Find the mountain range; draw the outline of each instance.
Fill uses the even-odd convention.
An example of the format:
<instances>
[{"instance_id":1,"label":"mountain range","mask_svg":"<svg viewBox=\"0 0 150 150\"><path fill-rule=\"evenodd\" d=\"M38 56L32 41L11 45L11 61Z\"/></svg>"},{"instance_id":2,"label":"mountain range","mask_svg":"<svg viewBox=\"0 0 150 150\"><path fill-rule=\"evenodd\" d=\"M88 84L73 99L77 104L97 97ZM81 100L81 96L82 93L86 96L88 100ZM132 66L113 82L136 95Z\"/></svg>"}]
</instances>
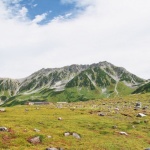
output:
<instances>
[{"instance_id":1,"label":"mountain range","mask_svg":"<svg viewBox=\"0 0 150 150\"><path fill-rule=\"evenodd\" d=\"M54 102L63 101L72 102L79 101L83 101L91 99L98 99L102 98L127 95L133 93L137 93L141 92L142 86L150 86L150 83L143 79L129 72L125 69L121 67L118 67L108 62L104 61L105 62L100 62L95 64L87 65L75 65L67 66L60 68L54 68L42 69L23 79L16 79L0 78L0 94L1 104L3 103L7 106L12 106L18 104L23 104L28 101L49 101ZM147 91L144 87L144 91Z\"/></svg>"}]
</instances>

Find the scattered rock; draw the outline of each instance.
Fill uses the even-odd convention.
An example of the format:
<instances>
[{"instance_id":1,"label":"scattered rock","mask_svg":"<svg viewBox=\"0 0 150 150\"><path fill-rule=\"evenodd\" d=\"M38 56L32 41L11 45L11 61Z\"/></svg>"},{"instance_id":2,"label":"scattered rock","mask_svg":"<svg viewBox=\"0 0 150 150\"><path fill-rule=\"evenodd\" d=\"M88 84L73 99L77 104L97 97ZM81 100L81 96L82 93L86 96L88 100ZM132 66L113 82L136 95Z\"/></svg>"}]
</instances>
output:
<instances>
[{"instance_id":1,"label":"scattered rock","mask_svg":"<svg viewBox=\"0 0 150 150\"><path fill-rule=\"evenodd\" d=\"M41 143L40 136L38 136L28 139L28 143L29 142L33 144L36 144Z\"/></svg>"},{"instance_id":2,"label":"scattered rock","mask_svg":"<svg viewBox=\"0 0 150 150\"><path fill-rule=\"evenodd\" d=\"M34 131L36 132L40 132L40 130L35 128Z\"/></svg>"},{"instance_id":3,"label":"scattered rock","mask_svg":"<svg viewBox=\"0 0 150 150\"><path fill-rule=\"evenodd\" d=\"M129 135L125 132L121 131L122 132L118 132L122 135L127 135L125 136Z\"/></svg>"},{"instance_id":4,"label":"scattered rock","mask_svg":"<svg viewBox=\"0 0 150 150\"><path fill-rule=\"evenodd\" d=\"M52 138L52 136L48 135L47 138Z\"/></svg>"},{"instance_id":5,"label":"scattered rock","mask_svg":"<svg viewBox=\"0 0 150 150\"><path fill-rule=\"evenodd\" d=\"M0 112L5 112L7 110L4 108L0 108Z\"/></svg>"},{"instance_id":6,"label":"scattered rock","mask_svg":"<svg viewBox=\"0 0 150 150\"><path fill-rule=\"evenodd\" d=\"M114 129L117 129L117 126L115 125L111 127Z\"/></svg>"},{"instance_id":7,"label":"scattered rock","mask_svg":"<svg viewBox=\"0 0 150 150\"><path fill-rule=\"evenodd\" d=\"M27 129L22 130L25 132L27 132Z\"/></svg>"},{"instance_id":8,"label":"scattered rock","mask_svg":"<svg viewBox=\"0 0 150 150\"><path fill-rule=\"evenodd\" d=\"M5 127L0 127L0 131L6 131L7 133L8 129Z\"/></svg>"},{"instance_id":9,"label":"scattered rock","mask_svg":"<svg viewBox=\"0 0 150 150\"><path fill-rule=\"evenodd\" d=\"M72 136L78 139L82 138L81 137L79 134L75 133L73 133Z\"/></svg>"},{"instance_id":10,"label":"scattered rock","mask_svg":"<svg viewBox=\"0 0 150 150\"><path fill-rule=\"evenodd\" d=\"M144 106L146 107L143 107L143 111L144 110L148 109L148 106Z\"/></svg>"},{"instance_id":11,"label":"scattered rock","mask_svg":"<svg viewBox=\"0 0 150 150\"><path fill-rule=\"evenodd\" d=\"M71 135L76 138L79 139L82 137L77 133L73 132L74 133L70 132L66 132L65 131L64 136L71 136Z\"/></svg>"},{"instance_id":12,"label":"scattered rock","mask_svg":"<svg viewBox=\"0 0 150 150\"><path fill-rule=\"evenodd\" d=\"M139 114L135 117L145 117L146 115L142 113L137 113Z\"/></svg>"},{"instance_id":13,"label":"scattered rock","mask_svg":"<svg viewBox=\"0 0 150 150\"><path fill-rule=\"evenodd\" d=\"M72 134L70 132L66 132L65 131L64 136L70 136Z\"/></svg>"},{"instance_id":14,"label":"scattered rock","mask_svg":"<svg viewBox=\"0 0 150 150\"><path fill-rule=\"evenodd\" d=\"M122 113L121 114L128 117L132 117L130 114Z\"/></svg>"},{"instance_id":15,"label":"scattered rock","mask_svg":"<svg viewBox=\"0 0 150 150\"><path fill-rule=\"evenodd\" d=\"M58 120L62 120L61 116L60 118L59 116Z\"/></svg>"},{"instance_id":16,"label":"scattered rock","mask_svg":"<svg viewBox=\"0 0 150 150\"><path fill-rule=\"evenodd\" d=\"M63 150L63 148L56 148L52 147L54 148L46 148L46 150Z\"/></svg>"},{"instance_id":17,"label":"scattered rock","mask_svg":"<svg viewBox=\"0 0 150 150\"><path fill-rule=\"evenodd\" d=\"M114 110L119 111L119 108L114 108Z\"/></svg>"},{"instance_id":18,"label":"scattered rock","mask_svg":"<svg viewBox=\"0 0 150 150\"><path fill-rule=\"evenodd\" d=\"M105 114L101 113L99 113L98 116L105 116Z\"/></svg>"},{"instance_id":19,"label":"scattered rock","mask_svg":"<svg viewBox=\"0 0 150 150\"><path fill-rule=\"evenodd\" d=\"M140 102L136 102L135 108L136 107L137 108L141 108L142 107L142 103Z\"/></svg>"}]
</instances>

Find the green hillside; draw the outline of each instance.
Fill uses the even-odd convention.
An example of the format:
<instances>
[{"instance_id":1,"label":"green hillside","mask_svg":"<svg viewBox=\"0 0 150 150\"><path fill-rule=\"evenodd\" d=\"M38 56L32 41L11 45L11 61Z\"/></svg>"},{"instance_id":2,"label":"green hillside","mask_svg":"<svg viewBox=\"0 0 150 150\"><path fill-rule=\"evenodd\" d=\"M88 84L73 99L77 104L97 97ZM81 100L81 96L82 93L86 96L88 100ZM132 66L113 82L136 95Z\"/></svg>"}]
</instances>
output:
<instances>
[{"instance_id":1,"label":"green hillside","mask_svg":"<svg viewBox=\"0 0 150 150\"><path fill-rule=\"evenodd\" d=\"M134 91L133 94L142 93L146 93L150 92L150 82L148 83L147 83L143 85Z\"/></svg>"}]
</instances>

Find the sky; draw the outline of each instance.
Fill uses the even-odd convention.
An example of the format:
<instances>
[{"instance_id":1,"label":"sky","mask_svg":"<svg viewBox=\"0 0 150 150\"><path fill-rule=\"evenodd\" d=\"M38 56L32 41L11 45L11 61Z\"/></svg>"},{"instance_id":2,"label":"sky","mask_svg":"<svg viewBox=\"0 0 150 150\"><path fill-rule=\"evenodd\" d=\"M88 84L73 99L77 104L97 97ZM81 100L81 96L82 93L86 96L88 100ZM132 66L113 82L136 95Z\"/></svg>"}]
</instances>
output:
<instances>
[{"instance_id":1,"label":"sky","mask_svg":"<svg viewBox=\"0 0 150 150\"><path fill-rule=\"evenodd\" d=\"M150 79L150 4L150 0L80 0L0 0L0 77L17 78L23 78L43 68L50 68L61 67L73 64L88 64L97 63L103 61L107 61L117 66L124 67L130 72L144 79Z\"/></svg>"}]
</instances>

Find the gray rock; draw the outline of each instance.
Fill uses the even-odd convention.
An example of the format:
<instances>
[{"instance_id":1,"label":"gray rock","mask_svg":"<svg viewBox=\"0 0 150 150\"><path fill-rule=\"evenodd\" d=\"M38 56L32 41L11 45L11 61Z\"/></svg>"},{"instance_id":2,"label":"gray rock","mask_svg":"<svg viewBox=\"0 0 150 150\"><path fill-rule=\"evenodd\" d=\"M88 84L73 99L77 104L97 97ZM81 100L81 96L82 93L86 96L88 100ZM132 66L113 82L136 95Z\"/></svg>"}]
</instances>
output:
<instances>
[{"instance_id":1,"label":"gray rock","mask_svg":"<svg viewBox=\"0 0 150 150\"><path fill-rule=\"evenodd\" d=\"M0 127L0 131L6 131L7 133L8 129L5 127Z\"/></svg>"},{"instance_id":2,"label":"gray rock","mask_svg":"<svg viewBox=\"0 0 150 150\"><path fill-rule=\"evenodd\" d=\"M70 136L72 134L70 132L66 132L65 131L64 136Z\"/></svg>"},{"instance_id":3,"label":"gray rock","mask_svg":"<svg viewBox=\"0 0 150 150\"><path fill-rule=\"evenodd\" d=\"M79 134L75 133L73 133L72 136L78 139L82 138L81 137Z\"/></svg>"},{"instance_id":4,"label":"gray rock","mask_svg":"<svg viewBox=\"0 0 150 150\"><path fill-rule=\"evenodd\" d=\"M140 102L136 102L135 108L136 107L137 108L141 108L142 107L142 103Z\"/></svg>"},{"instance_id":5,"label":"gray rock","mask_svg":"<svg viewBox=\"0 0 150 150\"><path fill-rule=\"evenodd\" d=\"M27 141L33 144L36 144L41 143L40 137L38 136L31 138Z\"/></svg>"},{"instance_id":6,"label":"gray rock","mask_svg":"<svg viewBox=\"0 0 150 150\"><path fill-rule=\"evenodd\" d=\"M145 150L150 150L150 148L146 148Z\"/></svg>"},{"instance_id":7,"label":"gray rock","mask_svg":"<svg viewBox=\"0 0 150 150\"><path fill-rule=\"evenodd\" d=\"M137 117L145 117L146 115L142 113L138 113Z\"/></svg>"},{"instance_id":8,"label":"gray rock","mask_svg":"<svg viewBox=\"0 0 150 150\"><path fill-rule=\"evenodd\" d=\"M98 116L106 116L102 113L99 113Z\"/></svg>"},{"instance_id":9,"label":"gray rock","mask_svg":"<svg viewBox=\"0 0 150 150\"><path fill-rule=\"evenodd\" d=\"M54 148L46 148L46 150L63 150L63 148L56 148L52 147Z\"/></svg>"}]
</instances>

